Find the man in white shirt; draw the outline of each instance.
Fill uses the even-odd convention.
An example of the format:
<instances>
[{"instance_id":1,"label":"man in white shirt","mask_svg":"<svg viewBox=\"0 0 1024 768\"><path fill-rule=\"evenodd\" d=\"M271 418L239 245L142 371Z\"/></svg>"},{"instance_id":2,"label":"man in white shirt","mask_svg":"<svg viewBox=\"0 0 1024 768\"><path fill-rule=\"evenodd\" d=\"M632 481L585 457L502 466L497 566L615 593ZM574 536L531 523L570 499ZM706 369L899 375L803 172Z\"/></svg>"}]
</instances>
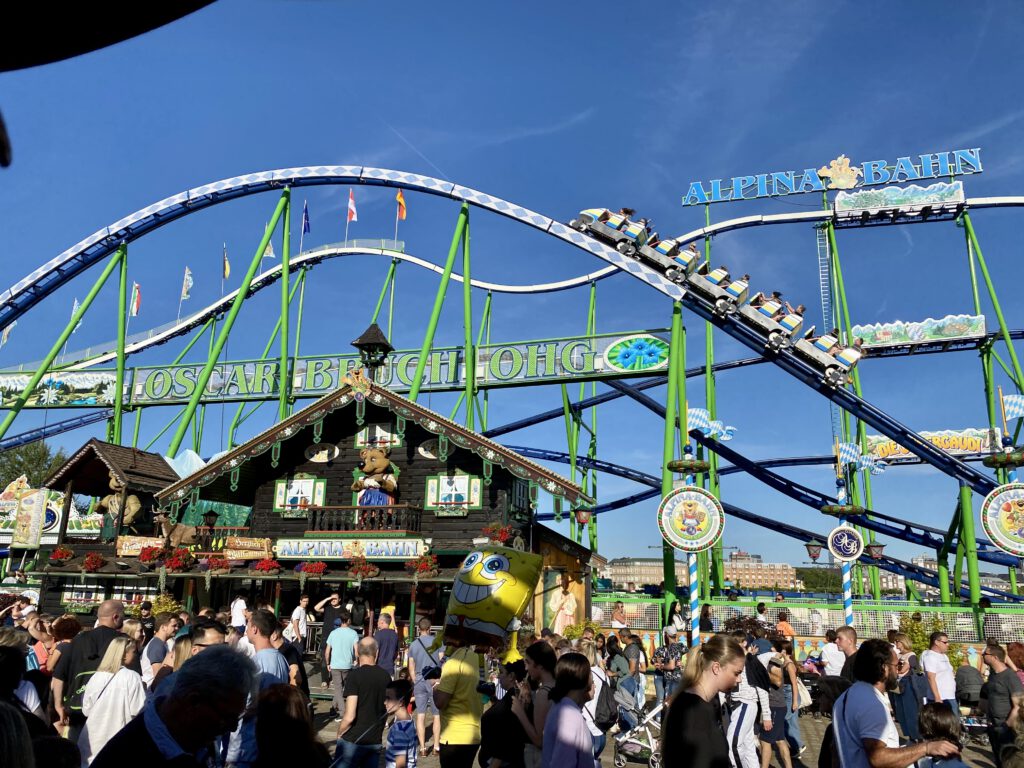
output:
<instances>
[{"instance_id":1,"label":"man in white shirt","mask_svg":"<svg viewBox=\"0 0 1024 768\"><path fill-rule=\"evenodd\" d=\"M948 636L944 632L938 631L932 633L929 640L929 649L922 654L921 659L933 701L946 702L954 713L959 713L959 706L956 700L956 691L955 674L947 655L949 644Z\"/></svg>"},{"instance_id":2,"label":"man in white shirt","mask_svg":"<svg viewBox=\"0 0 1024 768\"><path fill-rule=\"evenodd\" d=\"M830 629L825 633L826 643L822 648L821 659L825 666L824 675L839 677L846 660L846 655L838 646L836 642L837 638L836 630Z\"/></svg>"},{"instance_id":3,"label":"man in white shirt","mask_svg":"<svg viewBox=\"0 0 1024 768\"><path fill-rule=\"evenodd\" d=\"M843 768L900 768L913 765L923 757L945 758L958 755L959 749L946 740L927 741L900 748L898 732L889 710L887 692L897 686L897 655L889 643L882 639L865 640L858 650L853 662L853 674L856 681L836 702L833 712L833 725L837 751Z\"/></svg>"},{"instance_id":4,"label":"man in white shirt","mask_svg":"<svg viewBox=\"0 0 1024 768\"><path fill-rule=\"evenodd\" d=\"M230 605L230 610L231 616L230 621L232 626L238 630L240 634L244 635L247 621L247 606L246 597L244 592L239 592Z\"/></svg>"},{"instance_id":5,"label":"man in white shirt","mask_svg":"<svg viewBox=\"0 0 1024 768\"><path fill-rule=\"evenodd\" d=\"M292 641L293 645L304 655L306 650L307 626L307 607L309 602L309 598L308 594L301 594L298 605L291 614L291 626L295 637Z\"/></svg>"}]
</instances>

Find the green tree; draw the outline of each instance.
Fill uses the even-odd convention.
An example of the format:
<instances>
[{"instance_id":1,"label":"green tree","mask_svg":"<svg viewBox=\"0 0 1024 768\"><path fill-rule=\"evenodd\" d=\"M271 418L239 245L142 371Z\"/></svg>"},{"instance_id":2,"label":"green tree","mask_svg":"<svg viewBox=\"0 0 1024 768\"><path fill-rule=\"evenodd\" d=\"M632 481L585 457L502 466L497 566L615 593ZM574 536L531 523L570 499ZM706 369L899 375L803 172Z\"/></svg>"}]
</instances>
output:
<instances>
[{"instance_id":1,"label":"green tree","mask_svg":"<svg viewBox=\"0 0 1024 768\"><path fill-rule=\"evenodd\" d=\"M38 441L0 452L0 480L5 486L25 474L31 488L39 488L46 479L67 460L67 456L62 449L53 451L45 441Z\"/></svg>"}]
</instances>

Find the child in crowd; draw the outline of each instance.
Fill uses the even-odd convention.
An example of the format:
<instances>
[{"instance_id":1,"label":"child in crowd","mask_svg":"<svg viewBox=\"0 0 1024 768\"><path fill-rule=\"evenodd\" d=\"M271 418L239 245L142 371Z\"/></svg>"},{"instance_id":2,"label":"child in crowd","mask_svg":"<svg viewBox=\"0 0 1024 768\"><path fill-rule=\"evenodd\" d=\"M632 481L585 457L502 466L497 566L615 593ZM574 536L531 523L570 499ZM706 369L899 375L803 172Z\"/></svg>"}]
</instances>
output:
<instances>
[{"instance_id":1,"label":"child in crowd","mask_svg":"<svg viewBox=\"0 0 1024 768\"><path fill-rule=\"evenodd\" d=\"M409 712L412 690L409 680L400 679L388 683L385 690L385 707L388 713L394 715L395 721L388 730L385 757L385 768L416 768L417 762L418 739L414 721L412 720Z\"/></svg>"},{"instance_id":2,"label":"child in crowd","mask_svg":"<svg viewBox=\"0 0 1024 768\"><path fill-rule=\"evenodd\" d=\"M918 724L921 738L926 741L937 740L943 740L962 748L960 718L958 713L954 713L944 702L930 702L921 707L918 717ZM917 768L967 768L966 764L958 757L939 759L941 758L923 757L916 763Z\"/></svg>"}]
</instances>

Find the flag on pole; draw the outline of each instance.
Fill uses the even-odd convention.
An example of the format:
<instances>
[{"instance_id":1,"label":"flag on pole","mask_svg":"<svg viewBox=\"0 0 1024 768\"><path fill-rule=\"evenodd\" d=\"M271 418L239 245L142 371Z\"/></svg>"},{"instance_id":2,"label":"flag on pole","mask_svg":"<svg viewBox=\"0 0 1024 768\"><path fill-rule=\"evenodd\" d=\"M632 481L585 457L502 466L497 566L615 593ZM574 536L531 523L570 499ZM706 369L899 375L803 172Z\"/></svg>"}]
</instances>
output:
<instances>
[{"instance_id":1,"label":"flag on pole","mask_svg":"<svg viewBox=\"0 0 1024 768\"><path fill-rule=\"evenodd\" d=\"M398 206L397 216L399 220L405 220L407 212L403 191L399 189L396 195L396 199Z\"/></svg>"},{"instance_id":2,"label":"flag on pole","mask_svg":"<svg viewBox=\"0 0 1024 768\"><path fill-rule=\"evenodd\" d=\"M266 258L275 258L275 255L273 247L272 241L268 241L268 242L262 257L261 256L261 261Z\"/></svg>"},{"instance_id":3,"label":"flag on pole","mask_svg":"<svg viewBox=\"0 0 1024 768\"><path fill-rule=\"evenodd\" d=\"M350 187L347 215L347 222L358 221L357 212L354 196L354 192Z\"/></svg>"},{"instance_id":4,"label":"flag on pole","mask_svg":"<svg viewBox=\"0 0 1024 768\"><path fill-rule=\"evenodd\" d=\"M230 265L229 261L225 242L223 246L222 267L222 280L227 280L230 275Z\"/></svg>"},{"instance_id":5,"label":"flag on pole","mask_svg":"<svg viewBox=\"0 0 1024 768\"><path fill-rule=\"evenodd\" d=\"M189 292L193 285L192 273L187 265L185 268L180 298L181 301L191 298Z\"/></svg>"},{"instance_id":6,"label":"flag on pole","mask_svg":"<svg viewBox=\"0 0 1024 768\"><path fill-rule=\"evenodd\" d=\"M129 317L136 317L140 311L141 305L141 290L139 284L133 281L132 291L129 308Z\"/></svg>"},{"instance_id":7,"label":"flag on pole","mask_svg":"<svg viewBox=\"0 0 1024 768\"><path fill-rule=\"evenodd\" d=\"M838 443L838 458L840 464L858 464L861 456L859 446L854 443Z\"/></svg>"},{"instance_id":8,"label":"flag on pole","mask_svg":"<svg viewBox=\"0 0 1024 768\"><path fill-rule=\"evenodd\" d=\"M80 305L76 297L74 300L73 305L71 316L73 317L78 311ZM80 320L72 332L73 333L77 332L81 325L81 321Z\"/></svg>"},{"instance_id":9,"label":"flag on pole","mask_svg":"<svg viewBox=\"0 0 1024 768\"><path fill-rule=\"evenodd\" d=\"M304 200L303 210L302 217L302 234L310 233L311 229L308 208L308 203Z\"/></svg>"},{"instance_id":10,"label":"flag on pole","mask_svg":"<svg viewBox=\"0 0 1024 768\"><path fill-rule=\"evenodd\" d=\"M3 329L2 334L0 334L0 347L4 346L7 342L9 338L10 334L13 329L17 324L17 321L15 320Z\"/></svg>"},{"instance_id":11,"label":"flag on pole","mask_svg":"<svg viewBox=\"0 0 1024 768\"><path fill-rule=\"evenodd\" d=\"M1003 406L1005 410L1005 419L1010 420L1024 417L1024 395L1003 395L1002 400Z\"/></svg>"}]
</instances>

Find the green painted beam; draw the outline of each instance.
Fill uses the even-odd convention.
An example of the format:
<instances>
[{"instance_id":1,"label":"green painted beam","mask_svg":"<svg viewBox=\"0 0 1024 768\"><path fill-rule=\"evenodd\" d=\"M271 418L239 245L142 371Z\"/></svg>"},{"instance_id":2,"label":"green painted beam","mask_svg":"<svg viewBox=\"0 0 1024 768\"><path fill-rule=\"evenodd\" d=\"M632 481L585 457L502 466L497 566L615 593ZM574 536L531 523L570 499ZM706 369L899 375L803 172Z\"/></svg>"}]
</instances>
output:
<instances>
[{"instance_id":1,"label":"green painted beam","mask_svg":"<svg viewBox=\"0 0 1024 768\"><path fill-rule=\"evenodd\" d=\"M121 263L125 257L126 249L123 245L117 249L84 299L67 324L46 356L9 410L0 426L0 440L4 437L27 401L30 395L46 374L53 362L112 273Z\"/></svg>"},{"instance_id":2,"label":"green painted beam","mask_svg":"<svg viewBox=\"0 0 1024 768\"><path fill-rule=\"evenodd\" d=\"M213 350L197 380L196 387L185 409L183 417L168 449L168 456L175 457L186 431L209 381L210 377L243 303L259 267L260 261L280 218L290 199L290 188L285 188L267 228L261 239L248 270L217 337Z\"/></svg>"},{"instance_id":3,"label":"green painted beam","mask_svg":"<svg viewBox=\"0 0 1024 768\"><path fill-rule=\"evenodd\" d=\"M446 262L427 327L408 398L415 403L422 385L422 381L427 361L431 348L443 305L448 284L452 273L459 244L465 233L469 215L469 207L467 202L462 204Z\"/></svg>"}]
</instances>

